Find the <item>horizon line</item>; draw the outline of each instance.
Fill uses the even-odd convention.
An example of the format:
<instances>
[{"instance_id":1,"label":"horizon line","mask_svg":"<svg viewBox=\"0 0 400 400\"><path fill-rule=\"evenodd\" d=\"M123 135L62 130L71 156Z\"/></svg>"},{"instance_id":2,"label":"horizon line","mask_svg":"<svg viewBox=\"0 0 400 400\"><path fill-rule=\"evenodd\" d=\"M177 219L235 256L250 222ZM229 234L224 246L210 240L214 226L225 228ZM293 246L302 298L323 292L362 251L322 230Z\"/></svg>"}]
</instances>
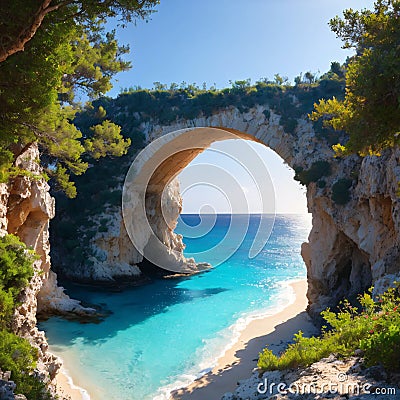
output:
<instances>
[{"instance_id":1,"label":"horizon line","mask_svg":"<svg viewBox=\"0 0 400 400\"><path fill-rule=\"evenodd\" d=\"M287 212L267 213L258 212L254 213L230 213L226 212L208 213L203 213L187 212L183 212L179 214L182 215L305 215L310 214L312 213L292 212Z\"/></svg>"}]
</instances>

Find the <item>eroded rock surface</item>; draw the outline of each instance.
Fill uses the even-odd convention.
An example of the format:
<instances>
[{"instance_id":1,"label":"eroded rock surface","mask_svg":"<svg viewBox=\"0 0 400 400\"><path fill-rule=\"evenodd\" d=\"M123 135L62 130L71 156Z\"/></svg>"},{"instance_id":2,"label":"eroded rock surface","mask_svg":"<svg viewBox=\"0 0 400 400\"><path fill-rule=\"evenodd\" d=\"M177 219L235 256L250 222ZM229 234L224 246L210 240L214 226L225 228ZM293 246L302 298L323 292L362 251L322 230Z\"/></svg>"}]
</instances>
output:
<instances>
[{"instance_id":1,"label":"eroded rock surface","mask_svg":"<svg viewBox=\"0 0 400 400\"><path fill-rule=\"evenodd\" d=\"M384 291L395 280L399 278L400 264L400 221L399 214L400 202L397 194L400 172L398 165L400 154L399 149L386 151L381 157L369 156L362 159L354 156L337 163L337 168L327 182L326 188L319 190L315 184L310 185L307 194L308 206L313 218L313 225L309 238L309 243L303 245L302 254L307 266L309 287L308 293L310 313L315 316L326 307L333 306L344 297L352 297L374 284L376 293ZM353 177L350 192L350 201L343 205L337 204L332 200L331 192L334 182L343 178L349 179Z\"/></svg>"},{"instance_id":2,"label":"eroded rock surface","mask_svg":"<svg viewBox=\"0 0 400 400\"><path fill-rule=\"evenodd\" d=\"M345 360L340 360L332 355L329 357L321 360L304 369L277 371L268 371L261 374L255 370L249 379L239 381L237 389L232 393L226 393L221 400L292 400L297 399L301 400L332 399L337 400L345 398L350 398L355 400L382 399L400 399L400 388L396 379L388 383L388 376L382 367L375 367L365 368L362 359L355 357L351 357Z\"/></svg>"},{"instance_id":3,"label":"eroded rock surface","mask_svg":"<svg viewBox=\"0 0 400 400\"><path fill-rule=\"evenodd\" d=\"M17 158L16 165L29 171L29 175L15 178L8 184L0 184L0 234L16 234L27 246L32 248L41 257L33 263L35 273L29 285L21 294L19 300L21 304L15 311L12 323L13 331L20 336L28 339L31 344L39 350L39 360L37 366L38 373L44 382L52 382L61 366L60 359L48 352L48 345L44 333L37 328L37 321L36 317L38 309L43 311L60 313L66 311L84 311L85 309L75 300L70 299L57 284L56 276L50 269L49 221L54 215L54 200L49 193L49 186L41 175L41 169L37 161L39 157L39 152L36 145L32 145Z\"/></svg>"}]
</instances>

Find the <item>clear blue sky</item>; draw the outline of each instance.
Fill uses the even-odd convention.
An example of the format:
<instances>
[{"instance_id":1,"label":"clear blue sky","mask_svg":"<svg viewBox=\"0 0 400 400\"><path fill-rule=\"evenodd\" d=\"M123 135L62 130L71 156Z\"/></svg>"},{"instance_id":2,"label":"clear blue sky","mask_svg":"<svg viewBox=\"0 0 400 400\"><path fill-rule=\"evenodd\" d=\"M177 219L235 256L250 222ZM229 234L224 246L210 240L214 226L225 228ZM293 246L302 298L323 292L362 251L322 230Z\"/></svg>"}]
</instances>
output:
<instances>
[{"instance_id":1,"label":"clear blue sky","mask_svg":"<svg viewBox=\"0 0 400 400\"><path fill-rule=\"evenodd\" d=\"M301 72L310 71L323 73L329 69L331 61L344 61L349 53L341 49L341 43L330 30L328 24L329 19L341 13L343 9L351 7L357 9L371 6L373 2L368 0L187 0L162 0L148 23L141 21L122 30L118 30L118 38L122 42L131 46L131 54L127 57L132 61L133 67L129 72L118 74L118 81L109 95L117 95L121 88L137 85L150 88L156 80L165 83L177 82L200 83L206 82L210 85L216 83L217 87L227 87L229 81L250 78L254 81L265 76L272 79L275 73L279 73L292 79Z\"/></svg>"},{"instance_id":2,"label":"clear blue sky","mask_svg":"<svg viewBox=\"0 0 400 400\"><path fill-rule=\"evenodd\" d=\"M176 0L162 0L148 23L142 21L123 30L118 29L117 34L121 43L130 45L131 53L128 57L134 66L129 72L119 74L110 95L115 97L122 88L139 85L150 89L155 81L168 84L182 82L212 85L222 88L229 86L229 81L251 78L253 82L264 77L271 79L277 73L292 80L301 72L307 71L324 73L328 70L332 61L343 62L350 53L340 48L342 44L329 29L328 22L330 18L341 14L345 8L359 9L372 6L373 0ZM275 185L277 212L306 212L304 192L292 179L293 173L267 148L258 147L260 153L267 161ZM198 211L204 198L214 199L214 208L220 212L226 210L223 199L209 191L198 197L193 191L184 196L184 212ZM223 161L212 151L202 155L200 161L217 165ZM240 167L231 165L233 175L240 175ZM185 185L190 185L190 173L183 177ZM251 182L243 180L241 185L251 187ZM256 203L250 206L253 212L258 211Z\"/></svg>"}]
</instances>

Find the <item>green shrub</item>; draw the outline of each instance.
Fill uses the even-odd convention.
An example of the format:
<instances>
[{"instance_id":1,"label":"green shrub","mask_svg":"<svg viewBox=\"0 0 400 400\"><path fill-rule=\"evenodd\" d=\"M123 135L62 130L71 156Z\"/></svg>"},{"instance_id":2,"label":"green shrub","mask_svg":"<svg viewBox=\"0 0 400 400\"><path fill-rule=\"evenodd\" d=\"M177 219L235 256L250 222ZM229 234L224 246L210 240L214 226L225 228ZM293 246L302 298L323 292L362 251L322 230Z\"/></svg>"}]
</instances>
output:
<instances>
[{"instance_id":1,"label":"green shrub","mask_svg":"<svg viewBox=\"0 0 400 400\"><path fill-rule=\"evenodd\" d=\"M59 236L63 238L68 239L76 237L77 234L76 229L71 222L71 221L66 220L68 221L60 221L58 224L58 232Z\"/></svg>"},{"instance_id":2,"label":"green shrub","mask_svg":"<svg viewBox=\"0 0 400 400\"><path fill-rule=\"evenodd\" d=\"M17 385L16 393L25 395L30 400L48 400L51 398L46 389L45 384L32 375L34 369L38 358L38 352L36 348L32 347L28 341L10 332L4 330L0 330L0 368L4 371L11 371L11 378Z\"/></svg>"},{"instance_id":3,"label":"green shrub","mask_svg":"<svg viewBox=\"0 0 400 400\"><path fill-rule=\"evenodd\" d=\"M280 120L280 123L286 133L293 135L298 124L298 123L297 119L289 117L282 116Z\"/></svg>"},{"instance_id":4,"label":"green shrub","mask_svg":"<svg viewBox=\"0 0 400 400\"><path fill-rule=\"evenodd\" d=\"M308 366L331 354L335 354L340 357L344 357L354 354L355 350L359 348L363 350L367 366L381 364L389 371L400 371L400 309L399 286L390 289L382 295L380 299L374 300L368 292L358 298L362 307L359 309L351 305L348 301L344 301L339 312L335 313L327 309L320 314L330 326L330 330L324 327L321 336L306 338L301 331L294 336L294 342L279 356L274 355L272 351L267 348L259 355L258 366L261 370L287 369Z\"/></svg>"},{"instance_id":5,"label":"green shrub","mask_svg":"<svg viewBox=\"0 0 400 400\"><path fill-rule=\"evenodd\" d=\"M26 248L26 245L13 235L6 235L0 238L0 368L4 371L11 371L12 380L17 384L17 392L23 394L30 400L39 400L50 399L44 383L38 380L32 373L38 358L38 353L37 349L32 347L28 341L10 332L10 327L13 313L17 304L18 297L21 292L28 284L34 273L32 264L37 257L33 251Z\"/></svg>"},{"instance_id":6,"label":"green shrub","mask_svg":"<svg viewBox=\"0 0 400 400\"><path fill-rule=\"evenodd\" d=\"M24 243L19 240L19 238L13 235L6 235L0 238L0 329L4 329L9 325L12 314L16 305L17 298L23 288L27 286L33 275L33 269L32 264L36 257L33 251L27 249Z\"/></svg>"},{"instance_id":7,"label":"green shrub","mask_svg":"<svg viewBox=\"0 0 400 400\"><path fill-rule=\"evenodd\" d=\"M107 226L103 225L101 225L98 230L98 232L107 232L108 230Z\"/></svg>"},{"instance_id":8,"label":"green shrub","mask_svg":"<svg viewBox=\"0 0 400 400\"><path fill-rule=\"evenodd\" d=\"M33 275L33 271L32 264L36 257L34 252L26 248L26 245L17 237L13 235L6 235L0 238L0 289L6 291L10 290L15 298L18 295L21 289L26 286Z\"/></svg>"},{"instance_id":9,"label":"green shrub","mask_svg":"<svg viewBox=\"0 0 400 400\"><path fill-rule=\"evenodd\" d=\"M350 197L351 199L350 193L350 189L352 185L352 180L350 179L342 178L337 181L332 187L332 199L336 204L343 205L350 201Z\"/></svg>"},{"instance_id":10,"label":"green shrub","mask_svg":"<svg viewBox=\"0 0 400 400\"><path fill-rule=\"evenodd\" d=\"M4 330L0 330L0 365L2 369L6 371L9 370L12 372L13 379L17 379L21 376L22 372L33 372L38 358L38 351L30 345L28 341L10 332Z\"/></svg>"},{"instance_id":11,"label":"green shrub","mask_svg":"<svg viewBox=\"0 0 400 400\"><path fill-rule=\"evenodd\" d=\"M0 290L0 328L8 326L12 316L15 306L15 304L13 296L11 292L11 291Z\"/></svg>"},{"instance_id":12,"label":"green shrub","mask_svg":"<svg viewBox=\"0 0 400 400\"><path fill-rule=\"evenodd\" d=\"M324 176L329 176L331 173L331 164L327 161L315 161L311 166L310 170L305 170L301 167L295 167L295 175L294 179L298 181L303 185L307 185L312 182L316 182Z\"/></svg>"}]
</instances>

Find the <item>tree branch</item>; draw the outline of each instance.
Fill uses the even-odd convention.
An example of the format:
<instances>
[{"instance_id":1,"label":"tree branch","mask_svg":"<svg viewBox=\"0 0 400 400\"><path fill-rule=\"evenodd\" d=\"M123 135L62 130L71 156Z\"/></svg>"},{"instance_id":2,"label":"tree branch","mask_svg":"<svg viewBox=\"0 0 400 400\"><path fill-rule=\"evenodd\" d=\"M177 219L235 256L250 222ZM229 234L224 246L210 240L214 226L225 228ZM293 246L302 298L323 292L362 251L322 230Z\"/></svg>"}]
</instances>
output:
<instances>
[{"instance_id":1,"label":"tree branch","mask_svg":"<svg viewBox=\"0 0 400 400\"><path fill-rule=\"evenodd\" d=\"M33 16L30 25L24 28L13 40L9 40L8 44L3 44L0 49L0 63L4 61L13 54L24 50L24 47L27 42L32 39L38 29L41 25L46 15L51 12L55 11L61 7L73 2L69 0L63 1L55 5L51 5L51 0L43 0L40 6Z\"/></svg>"}]
</instances>

